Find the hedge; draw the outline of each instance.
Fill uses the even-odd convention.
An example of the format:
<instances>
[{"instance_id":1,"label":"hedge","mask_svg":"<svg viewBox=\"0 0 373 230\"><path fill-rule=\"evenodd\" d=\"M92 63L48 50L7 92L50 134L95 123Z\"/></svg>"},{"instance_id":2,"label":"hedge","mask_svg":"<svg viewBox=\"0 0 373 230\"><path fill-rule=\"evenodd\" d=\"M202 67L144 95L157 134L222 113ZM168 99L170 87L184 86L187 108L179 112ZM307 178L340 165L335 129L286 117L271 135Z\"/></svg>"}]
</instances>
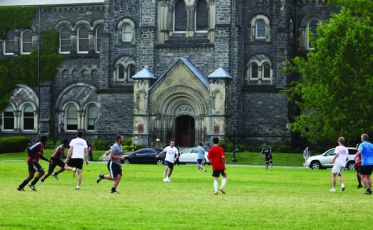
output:
<instances>
[{"instance_id":1,"label":"hedge","mask_svg":"<svg viewBox=\"0 0 373 230\"><path fill-rule=\"evenodd\" d=\"M29 138L24 136L13 136L11 137L0 137L0 153L20 152L25 151L27 147L30 142Z\"/></svg>"}]
</instances>

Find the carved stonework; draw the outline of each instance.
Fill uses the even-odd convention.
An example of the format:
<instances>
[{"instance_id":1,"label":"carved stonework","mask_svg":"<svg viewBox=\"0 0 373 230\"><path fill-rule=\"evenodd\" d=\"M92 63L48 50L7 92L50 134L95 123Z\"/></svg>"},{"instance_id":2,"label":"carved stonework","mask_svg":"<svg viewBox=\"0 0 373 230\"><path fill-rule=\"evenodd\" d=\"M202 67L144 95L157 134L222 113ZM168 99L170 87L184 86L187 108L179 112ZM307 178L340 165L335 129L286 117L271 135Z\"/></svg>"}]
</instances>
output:
<instances>
[{"instance_id":1,"label":"carved stonework","mask_svg":"<svg viewBox=\"0 0 373 230\"><path fill-rule=\"evenodd\" d=\"M26 86L19 85L18 87L13 90L13 94L11 98L11 102L17 107L23 103L26 102L31 102L37 106L38 106L38 98L35 92L30 88Z\"/></svg>"},{"instance_id":2,"label":"carved stonework","mask_svg":"<svg viewBox=\"0 0 373 230\"><path fill-rule=\"evenodd\" d=\"M76 85L78 86L73 86L69 89L67 89L61 93L59 97L58 98L56 106L62 107L65 103L70 102L75 102L82 106L89 102L93 101L97 101L97 95L94 89L91 87L86 86L82 85Z\"/></svg>"}]
</instances>

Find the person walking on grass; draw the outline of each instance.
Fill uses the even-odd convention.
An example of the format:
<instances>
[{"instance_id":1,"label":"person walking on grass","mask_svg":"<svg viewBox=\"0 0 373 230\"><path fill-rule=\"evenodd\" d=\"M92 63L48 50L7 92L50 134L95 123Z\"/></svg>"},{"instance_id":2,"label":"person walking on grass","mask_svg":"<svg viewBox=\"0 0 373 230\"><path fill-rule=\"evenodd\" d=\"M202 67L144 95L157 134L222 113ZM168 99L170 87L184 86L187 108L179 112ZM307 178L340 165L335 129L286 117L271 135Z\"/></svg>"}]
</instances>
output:
<instances>
[{"instance_id":1,"label":"person walking on grass","mask_svg":"<svg viewBox=\"0 0 373 230\"><path fill-rule=\"evenodd\" d=\"M336 192L336 176L338 175L340 183L341 183L341 190L345 192L345 187L344 180L342 174L348 158L348 149L343 145L345 145L345 141L344 137L339 137L338 140L338 145L335 149L335 155L331 161L331 163L335 163L332 169L332 187L330 191L332 192Z\"/></svg>"},{"instance_id":2,"label":"person walking on grass","mask_svg":"<svg viewBox=\"0 0 373 230\"><path fill-rule=\"evenodd\" d=\"M88 164L88 152L87 147L88 149L87 142L81 137L83 136L83 132L79 130L77 132L77 137L70 142L70 147L66 161L65 170L69 170L74 172L74 176L77 171L78 175L78 182L76 188L75 186L75 190L79 190L81 185L82 180L82 176L83 162L85 160L87 166Z\"/></svg>"},{"instance_id":3,"label":"person walking on grass","mask_svg":"<svg viewBox=\"0 0 373 230\"><path fill-rule=\"evenodd\" d=\"M359 144L357 144L356 147L357 152L354 157L355 163L356 175L358 183L357 189L361 188L363 187L361 181L361 152L358 151Z\"/></svg>"},{"instance_id":4,"label":"person walking on grass","mask_svg":"<svg viewBox=\"0 0 373 230\"><path fill-rule=\"evenodd\" d=\"M107 167L109 171L110 174L108 175L99 174L97 179L96 182L98 183L102 180L104 179L113 181L113 187L111 188L111 192L112 194L117 193L117 188L122 177L122 172L121 163L125 160L125 156L123 155L122 144L124 140L124 136L120 135L118 135L117 137L116 135L116 140L115 144L111 147L110 154L110 159L108 162Z\"/></svg>"},{"instance_id":5,"label":"person walking on grass","mask_svg":"<svg viewBox=\"0 0 373 230\"><path fill-rule=\"evenodd\" d=\"M217 145L219 144L219 138L215 137L213 139L213 146L209 149L208 154L208 158L211 163L213 172L212 171L212 175L214 179L213 188L214 186L214 194L218 196L218 180L220 176L221 174L222 176L222 180L220 190L224 195L226 193L225 188L227 181L227 176L225 164L225 159L224 150L221 146Z\"/></svg>"},{"instance_id":6,"label":"person walking on grass","mask_svg":"<svg viewBox=\"0 0 373 230\"><path fill-rule=\"evenodd\" d=\"M64 139L61 145L58 146L54 151L51 157L50 156L50 161L51 161L49 165L48 173L40 180L40 184L43 184L48 177L52 174L54 170L57 165L60 167L60 170L54 173L53 176L56 180L59 180L58 175L59 174L65 170L65 163L60 159L64 157L65 157L65 149L69 148L69 141L66 139Z\"/></svg>"},{"instance_id":7,"label":"person walking on grass","mask_svg":"<svg viewBox=\"0 0 373 230\"><path fill-rule=\"evenodd\" d=\"M272 152L270 146L266 143L264 143L261 153L262 157L265 156L266 169L267 171L269 166L270 166L270 170L272 170Z\"/></svg>"},{"instance_id":8,"label":"person walking on grass","mask_svg":"<svg viewBox=\"0 0 373 230\"><path fill-rule=\"evenodd\" d=\"M203 169L202 163L205 158L205 151L203 147L203 144L202 143L198 143L200 144L193 150L197 152L197 163L196 161L197 167L197 172L200 172L202 169L202 172L206 172L207 171L204 167Z\"/></svg>"},{"instance_id":9,"label":"person walking on grass","mask_svg":"<svg viewBox=\"0 0 373 230\"><path fill-rule=\"evenodd\" d=\"M174 165L178 158L179 154L178 150L175 146L175 143L172 139L170 142L170 145L164 148L164 149L161 153L156 156L157 158L161 155L165 153L166 155L164 165L165 165L164 172L163 182L171 182L170 178L172 174L174 167Z\"/></svg>"},{"instance_id":10,"label":"person walking on grass","mask_svg":"<svg viewBox=\"0 0 373 230\"><path fill-rule=\"evenodd\" d=\"M360 144L358 149L358 153L361 154L361 174L363 182L365 186L366 192L363 194L369 195L373 194L371 189L372 183L371 176L373 169L373 144L368 141L370 137L366 134L362 134L361 139L362 143Z\"/></svg>"},{"instance_id":11,"label":"person walking on grass","mask_svg":"<svg viewBox=\"0 0 373 230\"><path fill-rule=\"evenodd\" d=\"M28 184L28 182L35 178L34 179L29 185L29 186L33 191L37 191L36 190L35 186L38 181L44 174L45 173L42 167L39 163L40 158L44 160L49 162L49 160L43 156L44 148L47 142L47 136L41 136L39 142L36 143L27 148L28 156L27 162L28 168L28 177L21 183L17 189L19 191L24 191L24 187ZM34 178L34 176L36 171L38 171L38 175Z\"/></svg>"}]
</instances>

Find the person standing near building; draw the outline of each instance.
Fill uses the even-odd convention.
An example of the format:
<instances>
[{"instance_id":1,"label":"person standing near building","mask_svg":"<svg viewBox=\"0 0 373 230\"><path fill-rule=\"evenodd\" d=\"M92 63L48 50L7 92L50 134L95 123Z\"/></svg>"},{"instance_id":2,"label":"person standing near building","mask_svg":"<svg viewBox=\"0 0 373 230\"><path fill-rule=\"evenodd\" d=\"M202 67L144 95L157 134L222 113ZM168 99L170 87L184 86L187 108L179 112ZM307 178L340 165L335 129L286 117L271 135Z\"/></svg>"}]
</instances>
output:
<instances>
[{"instance_id":1,"label":"person standing near building","mask_svg":"<svg viewBox=\"0 0 373 230\"><path fill-rule=\"evenodd\" d=\"M200 144L193 150L197 152L197 163L196 161L197 166L197 170L199 173L201 169L204 172L208 171L204 168L203 169L202 163L205 158L205 151L203 147L203 144L202 143L198 143Z\"/></svg>"},{"instance_id":2,"label":"person standing near building","mask_svg":"<svg viewBox=\"0 0 373 230\"><path fill-rule=\"evenodd\" d=\"M270 146L266 143L264 143L261 153L263 157L264 154L265 157L266 169L267 171L269 166L270 166L270 170L272 170L272 152Z\"/></svg>"},{"instance_id":3,"label":"person standing near building","mask_svg":"<svg viewBox=\"0 0 373 230\"><path fill-rule=\"evenodd\" d=\"M163 182L171 182L170 178L172 174L174 166L175 163L178 158L179 154L178 150L175 146L175 143L172 139L170 142L170 145L164 148L164 149L161 153L156 156L157 158L161 155L165 153L166 155L164 165L165 165L164 172Z\"/></svg>"},{"instance_id":4,"label":"person standing near building","mask_svg":"<svg viewBox=\"0 0 373 230\"><path fill-rule=\"evenodd\" d=\"M371 189L372 183L371 176L373 169L373 144L368 141L370 137L366 134L362 134L361 139L362 143L359 145L358 152L357 154L361 154L361 171L360 169L362 179L365 186L366 190L365 194L369 195L373 194Z\"/></svg>"},{"instance_id":5,"label":"person standing near building","mask_svg":"<svg viewBox=\"0 0 373 230\"><path fill-rule=\"evenodd\" d=\"M65 149L69 148L69 141L66 139L64 139L61 145L58 146L54 151L51 157L50 156L50 161L51 161L49 165L48 173L41 179L40 183L43 184L46 179L52 174L54 170L57 165L60 167L61 167L60 170L54 173L53 175L58 181L58 174L59 174L65 170L65 163L60 159L64 157L65 157Z\"/></svg>"},{"instance_id":6,"label":"person standing near building","mask_svg":"<svg viewBox=\"0 0 373 230\"><path fill-rule=\"evenodd\" d=\"M208 154L208 158L210 161L212 165L212 169L213 171L212 175L214 179L214 185L213 183L214 190L214 194L218 196L218 180L220 176L221 175L222 175L222 179L220 191L224 194L227 192L225 192L225 188L227 181L227 176L225 164L225 159L224 150L221 146L217 145L219 144L219 138L215 137L213 139L213 146L209 149Z\"/></svg>"},{"instance_id":7,"label":"person standing near building","mask_svg":"<svg viewBox=\"0 0 373 230\"><path fill-rule=\"evenodd\" d=\"M341 191L345 191L344 179L343 178L342 174L348 158L348 149L344 146L345 142L345 141L344 137L339 137L338 140L338 145L335 149L335 155L331 161L331 163L335 163L332 169L332 187L331 192L335 192L336 190L336 176L338 175L340 183L341 183Z\"/></svg>"},{"instance_id":8,"label":"person standing near building","mask_svg":"<svg viewBox=\"0 0 373 230\"><path fill-rule=\"evenodd\" d=\"M104 179L113 181L113 186L111 190L111 193L118 193L117 190L116 190L122 177L122 170L121 165L124 160L125 160L125 156L123 155L122 144L124 140L124 136L120 135L119 135L117 136L116 137L116 142L111 148L110 155L110 159L108 162L107 166L110 173L111 174L107 175L99 174L97 179L96 182L98 183L102 180Z\"/></svg>"},{"instance_id":9,"label":"person standing near building","mask_svg":"<svg viewBox=\"0 0 373 230\"><path fill-rule=\"evenodd\" d=\"M44 148L47 142L47 136L41 136L38 142L31 146L27 148L28 156L27 162L28 168L28 172L29 176L21 183L17 189L19 191L24 191L24 188L30 180L35 179L29 184L29 186L33 191L37 191L36 190L35 186L38 181L44 174L45 173L42 167L39 163L40 158L44 160L49 162L49 160L43 156ZM38 170L38 174L34 179L34 174Z\"/></svg>"},{"instance_id":10,"label":"person standing near building","mask_svg":"<svg viewBox=\"0 0 373 230\"><path fill-rule=\"evenodd\" d=\"M82 179L82 175L83 163L84 159L86 163L88 166L88 152L87 147L88 149L87 142L81 137L83 136L83 132L79 130L77 132L77 137L70 142L70 147L68 155L66 160L67 164L65 165L65 169L73 171L78 173L78 182L76 187L75 190L79 190L81 185Z\"/></svg>"}]
</instances>

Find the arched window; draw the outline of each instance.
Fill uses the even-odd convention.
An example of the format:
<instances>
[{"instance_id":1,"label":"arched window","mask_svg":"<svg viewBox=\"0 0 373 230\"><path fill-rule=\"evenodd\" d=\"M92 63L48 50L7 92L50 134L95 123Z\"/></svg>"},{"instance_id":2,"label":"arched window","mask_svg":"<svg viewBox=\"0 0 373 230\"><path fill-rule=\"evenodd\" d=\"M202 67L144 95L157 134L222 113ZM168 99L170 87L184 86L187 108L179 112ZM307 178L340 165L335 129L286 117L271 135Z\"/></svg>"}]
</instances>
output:
<instances>
[{"instance_id":1,"label":"arched window","mask_svg":"<svg viewBox=\"0 0 373 230\"><path fill-rule=\"evenodd\" d=\"M103 31L103 26L99 26L98 28L97 26L96 33L96 38L95 49L96 53L100 53L101 49L101 43Z\"/></svg>"},{"instance_id":2,"label":"arched window","mask_svg":"<svg viewBox=\"0 0 373 230\"><path fill-rule=\"evenodd\" d=\"M251 64L250 79L258 79L259 74L258 73L259 67L258 69L258 64L254 62Z\"/></svg>"},{"instance_id":3,"label":"arched window","mask_svg":"<svg viewBox=\"0 0 373 230\"><path fill-rule=\"evenodd\" d=\"M119 64L118 66L117 64L117 81L124 81L125 77L125 69L123 65Z\"/></svg>"},{"instance_id":4,"label":"arched window","mask_svg":"<svg viewBox=\"0 0 373 230\"><path fill-rule=\"evenodd\" d=\"M133 39L133 30L132 26L128 23L126 23L123 25L122 34L122 41L125 42L131 42Z\"/></svg>"},{"instance_id":5,"label":"arched window","mask_svg":"<svg viewBox=\"0 0 373 230\"><path fill-rule=\"evenodd\" d=\"M15 126L15 123L14 110L12 106L7 106L3 113L3 129L6 130L13 130Z\"/></svg>"},{"instance_id":6,"label":"arched window","mask_svg":"<svg viewBox=\"0 0 373 230\"><path fill-rule=\"evenodd\" d=\"M81 26L78 30L78 42L77 46L78 48L77 52L80 53L88 53L89 49L89 31L87 27L85 26Z\"/></svg>"},{"instance_id":7,"label":"arched window","mask_svg":"<svg viewBox=\"0 0 373 230\"><path fill-rule=\"evenodd\" d=\"M132 78L135 74L136 73L136 69L135 65L131 64L130 63L127 67L127 77L128 75L127 80L128 82L132 82L133 81Z\"/></svg>"},{"instance_id":8,"label":"arched window","mask_svg":"<svg viewBox=\"0 0 373 230\"><path fill-rule=\"evenodd\" d=\"M75 105L71 104L72 105L67 106L66 111L66 130L77 130L78 128L78 120L77 109Z\"/></svg>"},{"instance_id":9,"label":"arched window","mask_svg":"<svg viewBox=\"0 0 373 230\"><path fill-rule=\"evenodd\" d=\"M307 49L312 50L316 47L312 44L315 41L312 39L311 38L312 35L315 40L317 37L317 29L316 31L318 21L316 19L312 19L307 23L306 30L306 41Z\"/></svg>"},{"instance_id":10,"label":"arched window","mask_svg":"<svg viewBox=\"0 0 373 230\"><path fill-rule=\"evenodd\" d=\"M35 126L35 119L34 110L32 106L30 105L26 105L23 110L23 130L34 130Z\"/></svg>"},{"instance_id":11,"label":"arched window","mask_svg":"<svg viewBox=\"0 0 373 230\"><path fill-rule=\"evenodd\" d=\"M24 54L30 54L32 49L32 31L28 29L26 30L24 30L21 35L21 53Z\"/></svg>"},{"instance_id":12,"label":"arched window","mask_svg":"<svg viewBox=\"0 0 373 230\"><path fill-rule=\"evenodd\" d=\"M14 55L15 45L15 38L14 31L8 31L6 40L4 40L3 45L3 54L6 55Z\"/></svg>"},{"instance_id":13,"label":"arched window","mask_svg":"<svg viewBox=\"0 0 373 230\"><path fill-rule=\"evenodd\" d=\"M95 122L97 118L98 112L98 107L93 104L89 106L88 107L86 112L87 116L87 130L89 131L93 131L95 128Z\"/></svg>"},{"instance_id":14,"label":"arched window","mask_svg":"<svg viewBox=\"0 0 373 230\"><path fill-rule=\"evenodd\" d=\"M266 36L266 25L264 19L258 19L255 24L256 26L256 39L264 39Z\"/></svg>"},{"instance_id":15,"label":"arched window","mask_svg":"<svg viewBox=\"0 0 373 230\"><path fill-rule=\"evenodd\" d=\"M195 22L195 29L196 31L200 31L207 32L208 30L208 11L207 4L206 0L199 0L197 4Z\"/></svg>"},{"instance_id":16,"label":"arched window","mask_svg":"<svg viewBox=\"0 0 373 230\"><path fill-rule=\"evenodd\" d=\"M71 45L71 36L70 38L71 33L70 28L65 26L66 27L62 27L60 31L60 45L59 52L63 54L68 54L70 53Z\"/></svg>"},{"instance_id":17,"label":"arched window","mask_svg":"<svg viewBox=\"0 0 373 230\"><path fill-rule=\"evenodd\" d=\"M185 32L186 30L187 14L186 7L184 1L185 0L177 0L174 7L173 17L174 15L174 32Z\"/></svg>"},{"instance_id":18,"label":"arched window","mask_svg":"<svg viewBox=\"0 0 373 230\"><path fill-rule=\"evenodd\" d=\"M263 66L263 71L262 69L263 75L263 79L270 79L271 77L271 68L269 64L270 63L264 63Z\"/></svg>"}]
</instances>

